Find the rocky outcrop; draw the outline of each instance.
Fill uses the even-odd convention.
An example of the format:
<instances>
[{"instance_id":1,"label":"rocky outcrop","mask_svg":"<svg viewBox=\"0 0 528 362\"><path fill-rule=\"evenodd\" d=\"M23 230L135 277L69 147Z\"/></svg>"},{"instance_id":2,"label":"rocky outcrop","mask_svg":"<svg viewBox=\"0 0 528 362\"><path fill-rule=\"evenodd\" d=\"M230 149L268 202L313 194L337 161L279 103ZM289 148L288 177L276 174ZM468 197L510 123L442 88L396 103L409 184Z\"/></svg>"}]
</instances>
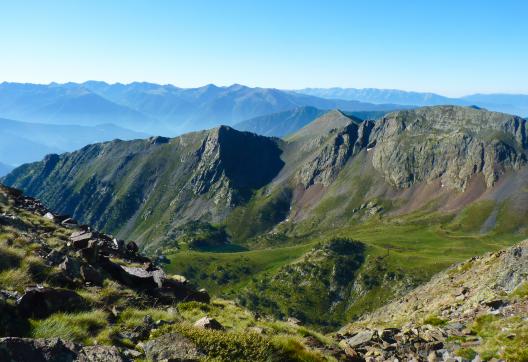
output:
<instances>
[{"instance_id":1,"label":"rocky outcrop","mask_svg":"<svg viewBox=\"0 0 528 362\"><path fill-rule=\"evenodd\" d=\"M428 182L439 178L443 186L463 191L472 176L479 173L483 174L487 187L493 186L500 176L508 170L516 170L527 163L527 155L526 120L513 116L471 108L450 106L439 106L392 113L378 121L372 132L371 143L375 143L372 159L374 167L383 174L387 182L399 188L405 188L419 182Z\"/></svg>"},{"instance_id":2,"label":"rocky outcrop","mask_svg":"<svg viewBox=\"0 0 528 362\"><path fill-rule=\"evenodd\" d=\"M245 132L240 132L225 126L220 126L210 132L197 152L198 163L194 169L189 185L197 195L213 192L216 201L233 206L243 201L249 190L255 190L270 182L283 166L280 156L281 152L276 142L272 139Z\"/></svg>"},{"instance_id":3,"label":"rocky outcrop","mask_svg":"<svg viewBox=\"0 0 528 362\"><path fill-rule=\"evenodd\" d=\"M368 145L370 133L375 124L370 121L366 121L358 125L350 120L350 123L342 129L336 131L317 153L299 169L297 176L304 187L308 187L316 183L319 183L328 186L335 178L346 162L352 157Z\"/></svg>"},{"instance_id":4,"label":"rocky outcrop","mask_svg":"<svg viewBox=\"0 0 528 362\"><path fill-rule=\"evenodd\" d=\"M126 243L111 236L103 233L97 232L86 226L82 225L75 227L67 243L60 248L51 248L43 243L38 250L41 256L49 265L56 266L61 272L62 282L72 287L78 287L84 283L91 285L102 285L105 278L110 278L126 286L156 298L159 303L171 303L179 301L196 301L208 303L210 299L209 294L204 289L199 290L188 281L170 277L165 274L161 268L140 253L137 245L132 241ZM70 290L61 288L47 288L38 287L29 289L17 300L17 307L22 316L42 318L59 311L64 312L76 310L83 307L84 302L78 294ZM30 197L25 196L17 190L0 186L2 191L17 207L44 217L57 225L61 225L62 221L68 217L55 214L44 207L42 203ZM143 268L126 264L143 264ZM122 265L110 259L119 260Z\"/></svg>"}]
</instances>

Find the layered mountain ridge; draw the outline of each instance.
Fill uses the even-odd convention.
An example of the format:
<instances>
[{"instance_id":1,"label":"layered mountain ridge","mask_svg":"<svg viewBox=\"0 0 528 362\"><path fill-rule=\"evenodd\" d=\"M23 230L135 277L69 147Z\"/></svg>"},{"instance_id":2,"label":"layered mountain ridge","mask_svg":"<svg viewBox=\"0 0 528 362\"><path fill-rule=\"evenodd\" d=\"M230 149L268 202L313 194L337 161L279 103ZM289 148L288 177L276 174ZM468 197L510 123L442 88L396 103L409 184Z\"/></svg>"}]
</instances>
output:
<instances>
[{"instance_id":1,"label":"layered mountain ridge","mask_svg":"<svg viewBox=\"0 0 528 362\"><path fill-rule=\"evenodd\" d=\"M362 121L338 111L330 111L284 140L263 137L222 126L213 130L187 134L173 139L159 138L128 142L116 141L88 146L78 151L60 156L49 156L44 161L20 167L3 179L6 184L15 186L50 203L50 207L60 207L57 211L69 213L84 221L109 231L139 238L151 227L158 228L161 221L166 232L176 225L199 219L217 223L226 219L232 209L248 201L256 190L263 189L266 195L285 189L296 190L290 202L291 215L301 208L305 218L330 194L336 183L345 182L343 173L355 163L364 169L363 175L370 174L376 181L371 183L372 191L359 197L364 203L374 198L396 200L403 190L438 182L440 194L442 189L464 193L471 181L482 175L484 185L481 194L495 185L501 176L523 169L527 161L526 120L513 116L470 108L450 106L438 106L388 114L378 121ZM161 202L173 214L161 216L155 207ZM436 195L429 195L431 201Z\"/></svg>"}]
</instances>

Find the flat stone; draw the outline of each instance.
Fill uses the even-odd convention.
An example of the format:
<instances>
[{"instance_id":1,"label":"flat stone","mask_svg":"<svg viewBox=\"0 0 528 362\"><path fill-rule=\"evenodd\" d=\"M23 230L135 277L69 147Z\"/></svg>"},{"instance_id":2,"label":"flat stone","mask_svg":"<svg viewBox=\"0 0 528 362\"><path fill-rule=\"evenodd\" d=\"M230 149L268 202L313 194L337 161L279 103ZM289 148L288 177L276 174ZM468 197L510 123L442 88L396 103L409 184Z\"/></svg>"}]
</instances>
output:
<instances>
[{"instance_id":1,"label":"flat stone","mask_svg":"<svg viewBox=\"0 0 528 362\"><path fill-rule=\"evenodd\" d=\"M374 335L374 332L370 330L366 330L358 333L352 337L346 340L346 343L351 347L357 347L371 341Z\"/></svg>"}]
</instances>

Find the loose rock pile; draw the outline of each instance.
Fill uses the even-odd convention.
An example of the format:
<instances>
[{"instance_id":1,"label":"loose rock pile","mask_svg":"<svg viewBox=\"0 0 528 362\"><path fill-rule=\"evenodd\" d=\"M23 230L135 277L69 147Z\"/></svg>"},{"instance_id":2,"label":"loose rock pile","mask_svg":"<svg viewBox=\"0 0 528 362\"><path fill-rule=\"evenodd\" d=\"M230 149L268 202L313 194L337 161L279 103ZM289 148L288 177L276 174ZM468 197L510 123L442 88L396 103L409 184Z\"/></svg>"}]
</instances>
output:
<instances>
[{"instance_id":1,"label":"loose rock pile","mask_svg":"<svg viewBox=\"0 0 528 362\"><path fill-rule=\"evenodd\" d=\"M101 286L105 278L114 280L125 286L138 291L162 304L169 304L180 301L196 301L208 303L211 299L205 290L198 290L186 280L169 277L150 259L140 254L138 245L132 241L127 243L106 234L97 232L86 225L80 225L67 215L59 215L50 211L39 201L24 195L18 190L2 186L2 191L11 201L14 207L39 215L63 227L72 228L72 233L68 242L62 246L53 248L40 240L37 252L48 265L58 267L61 272L59 284L71 288L86 286ZM67 289L43 287L38 285L26 290L23 295L1 295L6 299L15 299L21 316L43 318L59 311L70 311L82 309L84 302L77 293ZM3 213L0 224L13 225L20 221L17 216Z\"/></svg>"}]
</instances>

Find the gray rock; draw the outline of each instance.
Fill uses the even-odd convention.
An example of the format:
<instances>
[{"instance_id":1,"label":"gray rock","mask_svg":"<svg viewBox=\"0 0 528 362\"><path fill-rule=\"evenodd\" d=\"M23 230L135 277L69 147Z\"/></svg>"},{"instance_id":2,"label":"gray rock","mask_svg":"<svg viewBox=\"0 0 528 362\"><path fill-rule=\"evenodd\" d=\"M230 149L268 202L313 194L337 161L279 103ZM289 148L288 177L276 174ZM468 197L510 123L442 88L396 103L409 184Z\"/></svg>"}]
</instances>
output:
<instances>
[{"instance_id":1,"label":"gray rock","mask_svg":"<svg viewBox=\"0 0 528 362\"><path fill-rule=\"evenodd\" d=\"M374 331L370 330L364 330L366 331L361 331L356 334L350 338L346 340L346 343L351 347L357 347L367 343L371 341L374 336Z\"/></svg>"},{"instance_id":2,"label":"gray rock","mask_svg":"<svg viewBox=\"0 0 528 362\"><path fill-rule=\"evenodd\" d=\"M207 317L203 317L194 323L194 326L200 328L216 330L224 330L224 328L216 319Z\"/></svg>"},{"instance_id":3,"label":"gray rock","mask_svg":"<svg viewBox=\"0 0 528 362\"><path fill-rule=\"evenodd\" d=\"M144 343L143 346L147 360L152 361L160 361L165 360L187 362L198 361L205 357L190 340L178 333L170 333Z\"/></svg>"},{"instance_id":4,"label":"gray rock","mask_svg":"<svg viewBox=\"0 0 528 362\"><path fill-rule=\"evenodd\" d=\"M78 310L83 308L85 303L79 295L73 291L65 289L45 288L29 288L17 301L17 307L21 315L27 317L40 318L44 318L56 312L68 312Z\"/></svg>"},{"instance_id":5,"label":"gray rock","mask_svg":"<svg viewBox=\"0 0 528 362\"><path fill-rule=\"evenodd\" d=\"M80 271L80 263L77 259L67 256L66 256L63 262L58 266L60 270L62 270L65 274L67 276L72 279L78 278L81 276Z\"/></svg>"},{"instance_id":6,"label":"gray rock","mask_svg":"<svg viewBox=\"0 0 528 362\"><path fill-rule=\"evenodd\" d=\"M54 221L55 220L55 216L50 212L47 212L43 217L50 220Z\"/></svg>"},{"instance_id":7,"label":"gray rock","mask_svg":"<svg viewBox=\"0 0 528 362\"><path fill-rule=\"evenodd\" d=\"M83 280L86 282L96 285L102 285L103 281L103 277L99 271L89 265L82 265L80 268L80 274Z\"/></svg>"},{"instance_id":8,"label":"gray rock","mask_svg":"<svg viewBox=\"0 0 528 362\"><path fill-rule=\"evenodd\" d=\"M115 346L86 346L88 347L83 347L78 356L76 361L81 362L126 362L120 354L118 350Z\"/></svg>"},{"instance_id":9,"label":"gray rock","mask_svg":"<svg viewBox=\"0 0 528 362\"><path fill-rule=\"evenodd\" d=\"M384 175L386 181L399 188L405 188L419 182L429 182L438 178L444 187L464 191L471 176L479 173L483 175L487 187L493 186L501 175L509 169L516 170L527 163L526 154L521 150L526 149L526 121L521 118L504 114L473 109L468 107L438 106L391 113L376 123L371 138L376 140L372 162L374 167ZM511 139L510 144L499 137L489 138L492 132L505 135L501 137Z\"/></svg>"}]
</instances>

